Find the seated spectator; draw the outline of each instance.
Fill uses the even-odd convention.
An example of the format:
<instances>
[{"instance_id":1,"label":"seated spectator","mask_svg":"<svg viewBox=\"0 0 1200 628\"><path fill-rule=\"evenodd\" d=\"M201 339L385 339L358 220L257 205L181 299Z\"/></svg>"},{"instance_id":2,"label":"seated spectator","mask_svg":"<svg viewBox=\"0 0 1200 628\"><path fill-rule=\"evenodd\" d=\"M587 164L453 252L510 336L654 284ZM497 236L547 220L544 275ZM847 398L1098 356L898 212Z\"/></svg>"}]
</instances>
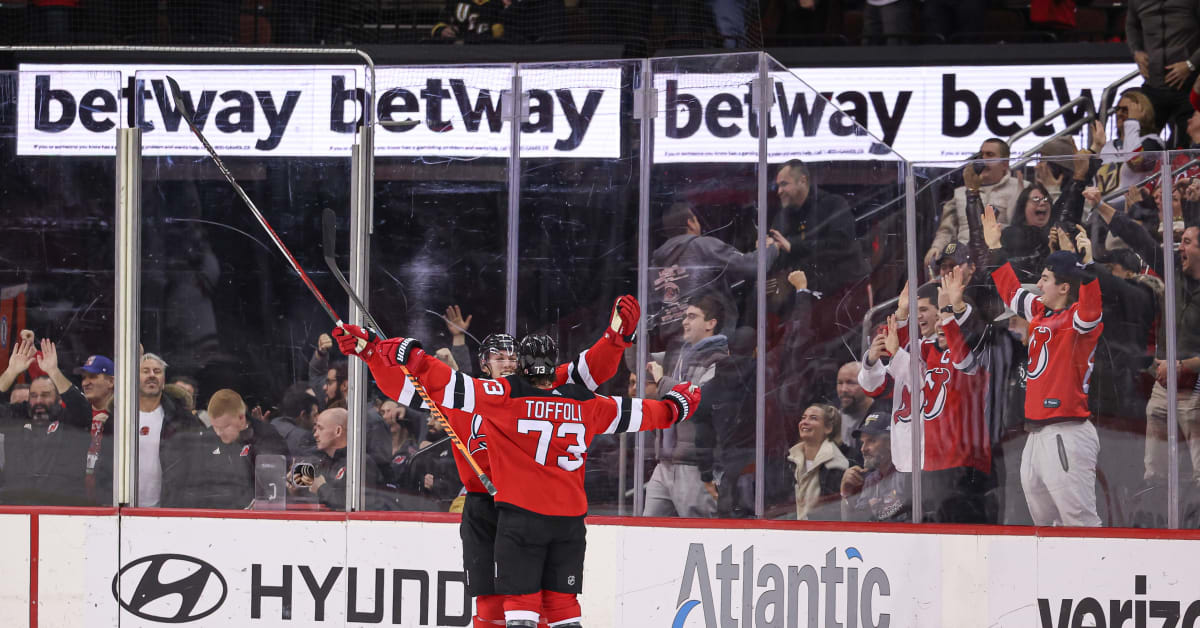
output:
<instances>
[{"instance_id":1,"label":"seated spectator","mask_svg":"<svg viewBox=\"0 0 1200 628\"><path fill-rule=\"evenodd\" d=\"M279 407L279 415L271 421L272 425L279 433L286 443L290 456L294 459L301 456L315 452L315 441L312 435L315 418L319 411L316 397L306 391L306 383L298 382L287 389Z\"/></svg>"},{"instance_id":2,"label":"seated spectator","mask_svg":"<svg viewBox=\"0 0 1200 628\"><path fill-rule=\"evenodd\" d=\"M1117 136L1111 140L1107 139L1104 122L1097 120L1093 122L1091 151L1099 156L1104 164L1097 174L1097 183L1103 193L1136 185L1157 168L1159 163L1158 157L1149 153L1164 150L1163 140L1156 133L1154 109L1146 95L1139 90L1131 89L1122 94L1115 109Z\"/></svg>"},{"instance_id":3,"label":"seated spectator","mask_svg":"<svg viewBox=\"0 0 1200 628\"><path fill-rule=\"evenodd\" d=\"M206 426L210 425L207 410L204 408L197 408L198 400L199 384L196 379L185 375L179 375L171 377L166 386L174 386L186 394L188 399L182 400L189 410L193 412Z\"/></svg>"},{"instance_id":4,"label":"seated spectator","mask_svg":"<svg viewBox=\"0 0 1200 628\"><path fill-rule=\"evenodd\" d=\"M936 236L924 257L925 266L931 265L940 251L948 244L955 242L970 242L967 206L967 192L978 192L983 206L991 205L995 210L999 222L1004 226L1011 224L1018 196L1023 188L1021 181L1011 175L1008 162L1010 149L1007 143L997 138L990 138L982 143L979 156L983 161L979 169L975 163L968 164L963 171L964 185L955 189L952 198L942 205L939 224Z\"/></svg>"},{"instance_id":5,"label":"seated spectator","mask_svg":"<svg viewBox=\"0 0 1200 628\"><path fill-rule=\"evenodd\" d=\"M9 398L9 403L12 404L27 403L29 399L29 395L30 385L26 383L17 383L12 386Z\"/></svg>"},{"instance_id":6,"label":"seated spectator","mask_svg":"<svg viewBox=\"0 0 1200 628\"><path fill-rule=\"evenodd\" d=\"M0 504L35 505L87 505L84 490L84 463L89 441L88 431L91 421L91 412L87 400L59 369L56 345L47 339L42 339L40 353L29 341L21 340L11 355L6 369L0 375L0 432L3 436L3 466L0 470ZM17 404L4 403L15 380L36 362L44 374L30 382L28 400Z\"/></svg>"},{"instance_id":7,"label":"seated spectator","mask_svg":"<svg viewBox=\"0 0 1200 628\"><path fill-rule=\"evenodd\" d=\"M348 421L348 412L341 408L330 408L318 414L313 430L318 452L318 458L315 477L310 479L300 476L294 476L291 481L298 486L306 486L311 493L316 496L322 505L332 510L345 511L347 502L346 487L347 477L346 456ZM378 469L373 465L364 465L364 478L367 490L372 492L381 483Z\"/></svg>"},{"instance_id":8,"label":"seated spectator","mask_svg":"<svg viewBox=\"0 0 1200 628\"><path fill-rule=\"evenodd\" d=\"M899 472L892 463L890 435L890 409L880 408L866 415L860 428L854 430L853 437L862 442L863 465L849 467L843 476L841 486L841 512L843 521L906 522L911 521L911 478L909 474Z\"/></svg>"},{"instance_id":9,"label":"seated spectator","mask_svg":"<svg viewBox=\"0 0 1200 628\"><path fill-rule=\"evenodd\" d=\"M261 455L288 455L286 443L274 428L262 421L248 419L246 404L238 393L229 389L220 389L211 396L207 409L212 422L212 428L177 439L169 444L171 454L163 470L163 506L170 507L229 509L243 509L251 507L254 501L256 460Z\"/></svg>"},{"instance_id":10,"label":"seated spectator","mask_svg":"<svg viewBox=\"0 0 1200 628\"><path fill-rule=\"evenodd\" d=\"M472 43L503 41L510 43L527 43L544 39L552 41L560 39L565 25L565 15L562 0L447 0L438 22L432 27L431 35L436 38Z\"/></svg>"},{"instance_id":11,"label":"seated spectator","mask_svg":"<svg viewBox=\"0 0 1200 628\"><path fill-rule=\"evenodd\" d=\"M801 417L798 425L799 441L789 449L787 459L794 466L796 518L800 520L833 520L838 517L836 505L840 498L842 476L849 466L848 460L840 448L841 428L841 414L836 407L824 404L814 404L807 409Z\"/></svg>"},{"instance_id":12,"label":"seated spectator","mask_svg":"<svg viewBox=\"0 0 1200 628\"><path fill-rule=\"evenodd\" d=\"M85 466L85 488L89 503L96 505L111 505L113 463L113 451L112 444L114 421L109 420L113 412L114 378L114 364L106 356L92 355L74 372L82 377L81 390L91 406L92 419L89 431L90 437Z\"/></svg>"},{"instance_id":13,"label":"seated spectator","mask_svg":"<svg viewBox=\"0 0 1200 628\"><path fill-rule=\"evenodd\" d=\"M309 367L309 379L319 384L313 387L320 390L317 399L324 409L335 408L348 409L348 363L344 360L329 361L329 351L332 346L332 338L327 334L321 334L318 339L317 348L310 360ZM390 435L379 414L373 407L367 407L365 417L365 440L367 457L377 468L370 473L378 473L389 482L391 469L390 462L392 457L389 452Z\"/></svg>"},{"instance_id":14,"label":"seated spectator","mask_svg":"<svg viewBox=\"0 0 1200 628\"><path fill-rule=\"evenodd\" d=\"M651 253L649 282L651 286L650 305L647 312L654 348L666 348L678 342L682 330L680 326L689 304L705 294L710 294L718 300L725 315L718 333L728 335L737 325L738 311L734 302L733 284L755 278L757 267L757 252L743 253L718 238L704 235L699 219L687 203L675 203L663 218L662 232L668 239ZM767 263L773 263L780 252L773 242L767 247Z\"/></svg>"},{"instance_id":15,"label":"seated spectator","mask_svg":"<svg viewBox=\"0 0 1200 628\"><path fill-rule=\"evenodd\" d=\"M853 458L861 457L861 444L854 434L861 427L874 402L865 392L858 382L858 375L862 365L857 360L843 364L839 369L837 375L837 396L841 407L842 417L842 441L854 454Z\"/></svg>"},{"instance_id":16,"label":"seated spectator","mask_svg":"<svg viewBox=\"0 0 1200 628\"><path fill-rule=\"evenodd\" d=\"M203 432L206 428L195 415L182 408L172 397L164 394L165 373L167 365L162 358L153 353L144 353L140 361L139 384L139 406L137 507L158 507L161 502L163 487L163 468L175 462L169 459L171 452L163 447L177 435ZM176 451L185 451L184 447Z\"/></svg>"},{"instance_id":17,"label":"seated spectator","mask_svg":"<svg viewBox=\"0 0 1200 628\"><path fill-rule=\"evenodd\" d=\"M455 454L453 443L440 422L430 415L427 425L427 429L417 450L393 470L398 488L402 491L425 498L436 510L449 511L452 502L456 499L463 488L454 458Z\"/></svg>"},{"instance_id":18,"label":"seated spectator","mask_svg":"<svg viewBox=\"0 0 1200 628\"><path fill-rule=\"evenodd\" d=\"M409 428L409 422L406 415L409 410L405 407L392 400L384 400L380 407L380 413L392 436L391 447L393 469L396 465L401 464L418 450L417 443Z\"/></svg>"}]
</instances>

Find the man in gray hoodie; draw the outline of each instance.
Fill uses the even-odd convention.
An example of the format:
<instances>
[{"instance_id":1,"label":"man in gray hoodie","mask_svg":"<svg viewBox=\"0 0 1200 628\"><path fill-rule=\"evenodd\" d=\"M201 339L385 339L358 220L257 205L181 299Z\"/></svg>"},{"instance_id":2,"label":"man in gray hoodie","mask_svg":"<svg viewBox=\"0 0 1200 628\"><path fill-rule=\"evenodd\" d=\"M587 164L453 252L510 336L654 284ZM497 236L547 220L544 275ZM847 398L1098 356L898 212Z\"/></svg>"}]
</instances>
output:
<instances>
[{"instance_id":1,"label":"man in gray hoodie","mask_svg":"<svg viewBox=\"0 0 1200 628\"><path fill-rule=\"evenodd\" d=\"M717 491L713 476L713 465L715 441L711 411L702 406L691 419L656 433L656 452L659 461L647 486L643 516L713 517L716 510ZM652 354L658 360L650 363L648 370L664 395L676 383L688 380L702 389L715 375L721 361L729 357L729 348L726 335L717 333L723 323L721 305L714 295L702 295L686 308L682 324L682 345L664 354Z\"/></svg>"}]
</instances>

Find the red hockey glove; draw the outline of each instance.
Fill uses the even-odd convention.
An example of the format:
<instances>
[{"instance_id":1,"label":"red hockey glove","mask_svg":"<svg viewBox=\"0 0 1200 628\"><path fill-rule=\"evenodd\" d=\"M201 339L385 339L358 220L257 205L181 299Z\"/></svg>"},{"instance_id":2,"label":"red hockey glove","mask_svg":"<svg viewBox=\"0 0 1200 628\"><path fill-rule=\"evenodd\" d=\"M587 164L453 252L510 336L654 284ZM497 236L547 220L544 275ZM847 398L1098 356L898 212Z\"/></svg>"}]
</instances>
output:
<instances>
[{"instance_id":1,"label":"red hockey glove","mask_svg":"<svg viewBox=\"0 0 1200 628\"><path fill-rule=\"evenodd\" d=\"M683 421L690 418L698 407L701 400L701 391L699 387L693 385L689 382L683 382L673 387L662 399L674 405L676 412L675 422Z\"/></svg>"},{"instance_id":2,"label":"red hockey glove","mask_svg":"<svg viewBox=\"0 0 1200 628\"><path fill-rule=\"evenodd\" d=\"M378 346L378 336L370 330L356 325L347 324L343 327L337 327L332 330L331 334L343 354L349 356L354 355L366 359L371 356Z\"/></svg>"},{"instance_id":3,"label":"red hockey glove","mask_svg":"<svg viewBox=\"0 0 1200 628\"><path fill-rule=\"evenodd\" d=\"M412 369L415 364L410 364L410 360L421 355L425 355L421 343L413 338L394 338L378 342L377 351L387 366L404 365Z\"/></svg>"},{"instance_id":4,"label":"red hockey glove","mask_svg":"<svg viewBox=\"0 0 1200 628\"><path fill-rule=\"evenodd\" d=\"M630 295L625 295L618 298L614 304L610 321L610 325L605 332L605 337L615 344L628 346L632 344L640 316L640 306L635 298Z\"/></svg>"}]
</instances>

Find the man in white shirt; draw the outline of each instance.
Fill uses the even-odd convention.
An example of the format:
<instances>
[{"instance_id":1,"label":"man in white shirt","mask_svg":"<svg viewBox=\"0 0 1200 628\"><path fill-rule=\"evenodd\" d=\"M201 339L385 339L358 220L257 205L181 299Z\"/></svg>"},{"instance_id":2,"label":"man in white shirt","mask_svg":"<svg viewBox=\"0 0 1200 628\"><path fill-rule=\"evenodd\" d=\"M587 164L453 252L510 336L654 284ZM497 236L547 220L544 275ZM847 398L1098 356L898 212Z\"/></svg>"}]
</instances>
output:
<instances>
[{"instance_id":1,"label":"man in white shirt","mask_svg":"<svg viewBox=\"0 0 1200 628\"><path fill-rule=\"evenodd\" d=\"M163 469L166 456L161 455L163 444L179 431L200 431L205 428L200 421L163 394L167 364L160 356L146 352L141 359L139 371L139 406L137 507L156 507L160 505L163 487Z\"/></svg>"}]
</instances>

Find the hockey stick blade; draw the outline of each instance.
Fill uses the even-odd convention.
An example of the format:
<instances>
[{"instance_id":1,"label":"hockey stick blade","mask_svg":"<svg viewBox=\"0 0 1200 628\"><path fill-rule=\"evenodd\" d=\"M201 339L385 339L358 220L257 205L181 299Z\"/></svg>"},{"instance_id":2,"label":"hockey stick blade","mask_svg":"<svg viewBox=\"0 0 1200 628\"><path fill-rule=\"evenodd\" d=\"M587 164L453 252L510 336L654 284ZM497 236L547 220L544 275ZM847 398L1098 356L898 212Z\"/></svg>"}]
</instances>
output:
<instances>
[{"instance_id":1,"label":"hockey stick blade","mask_svg":"<svg viewBox=\"0 0 1200 628\"><path fill-rule=\"evenodd\" d=\"M324 258L329 269L347 294L359 308L368 322L380 336L384 337L379 327L362 303L336 263L336 215L331 209L325 208L322 217L322 241ZM433 416L445 429L455 447L459 450L489 494L494 496L496 492L495 486L473 457L454 429L420 382L407 368L404 364L398 364L402 371L408 379Z\"/></svg>"},{"instance_id":2,"label":"hockey stick blade","mask_svg":"<svg viewBox=\"0 0 1200 628\"><path fill-rule=\"evenodd\" d=\"M359 309L368 323L376 333L385 338L383 331L379 325L369 312L341 271L336 262L336 215L332 209L326 208L322 215L322 238L323 254L327 267L349 297Z\"/></svg>"},{"instance_id":3,"label":"hockey stick blade","mask_svg":"<svg viewBox=\"0 0 1200 628\"><path fill-rule=\"evenodd\" d=\"M338 326L342 326L342 321L332 306L307 275L259 210L230 172L220 157L195 124L193 114L182 95L182 91L176 80L170 76L165 76L167 81L177 110L181 115L191 131L201 143L212 160L272 240L293 270L300 278L326 312Z\"/></svg>"}]
</instances>

